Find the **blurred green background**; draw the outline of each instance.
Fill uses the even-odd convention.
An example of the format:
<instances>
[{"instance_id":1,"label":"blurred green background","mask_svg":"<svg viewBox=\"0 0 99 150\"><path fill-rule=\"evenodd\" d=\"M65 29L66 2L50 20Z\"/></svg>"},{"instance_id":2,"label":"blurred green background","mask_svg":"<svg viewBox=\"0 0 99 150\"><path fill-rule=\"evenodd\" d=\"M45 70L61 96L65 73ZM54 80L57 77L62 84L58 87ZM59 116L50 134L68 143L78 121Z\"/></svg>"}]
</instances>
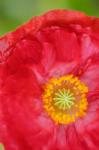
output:
<instances>
[{"instance_id":1,"label":"blurred green background","mask_svg":"<svg viewBox=\"0 0 99 150\"><path fill-rule=\"evenodd\" d=\"M49 10L54 9L60 8L69 9L80 10L88 14L89 15L99 16L99 0L0 0L0 35L3 35L5 33L15 29L16 27L29 20L32 16L39 15L40 15L45 12Z\"/></svg>"}]
</instances>

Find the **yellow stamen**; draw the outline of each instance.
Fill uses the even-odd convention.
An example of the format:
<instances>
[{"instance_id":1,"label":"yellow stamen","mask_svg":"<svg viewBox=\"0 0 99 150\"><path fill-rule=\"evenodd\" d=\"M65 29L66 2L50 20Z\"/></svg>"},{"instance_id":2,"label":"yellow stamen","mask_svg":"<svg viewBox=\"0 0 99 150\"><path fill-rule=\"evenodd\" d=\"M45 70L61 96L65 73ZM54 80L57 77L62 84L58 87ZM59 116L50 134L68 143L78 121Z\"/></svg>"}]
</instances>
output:
<instances>
[{"instance_id":1,"label":"yellow stamen","mask_svg":"<svg viewBox=\"0 0 99 150\"><path fill-rule=\"evenodd\" d=\"M44 104L44 108L48 114L55 122L55 123L60 124L68 124L74 122L78 119L77 118L85 116L88 104L87 99L88 87L77 78L72 75L66 75L68 76L63 76L57 79L58 78L51 78L48 82L48 83L44 85L44 92L42 96L42 99Z\"/></svg>"}]
</instances>

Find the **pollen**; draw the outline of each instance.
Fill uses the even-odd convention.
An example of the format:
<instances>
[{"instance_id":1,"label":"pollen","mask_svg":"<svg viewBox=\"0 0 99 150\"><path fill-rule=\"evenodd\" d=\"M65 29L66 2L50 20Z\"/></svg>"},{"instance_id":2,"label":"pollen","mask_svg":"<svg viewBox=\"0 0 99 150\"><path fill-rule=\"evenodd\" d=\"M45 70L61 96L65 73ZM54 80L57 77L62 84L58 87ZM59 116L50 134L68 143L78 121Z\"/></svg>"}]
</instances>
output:
<instances>
[{"instance_id":1,"label":"pollen","mask_svg":"<svg viewBox=\"0 0 99 150\"><path fill-rule=\"evenodd\" d=\"M63 76L59 78L51 78L44 86L44 91L42 95L43 105L45 110L51 119L57 124L69 124L74 122L79 118L81 118L85 116L87 111L88 104L87 97L88 91L88 87L83 83L76 77L72 75L66 75L68 76Z\"/></svg>"}]
</instances>

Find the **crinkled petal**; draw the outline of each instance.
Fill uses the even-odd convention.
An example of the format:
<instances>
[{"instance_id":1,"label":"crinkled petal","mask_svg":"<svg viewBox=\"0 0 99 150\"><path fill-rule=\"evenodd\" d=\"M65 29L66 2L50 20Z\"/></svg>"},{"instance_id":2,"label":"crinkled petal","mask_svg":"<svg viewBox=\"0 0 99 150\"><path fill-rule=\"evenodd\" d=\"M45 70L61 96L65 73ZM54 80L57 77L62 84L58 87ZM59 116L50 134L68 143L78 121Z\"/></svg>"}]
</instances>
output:
<instances>
[{"instance_id":1,"label":"crinkled petal","mask_svg":"<svg viewBox=\"0 0 99 150\"><path fill-rule=\"evenodd\" d=\"M60 73L59 75L66 74L68 72L67 69L71 71L71 64L73 67L73 62L75 67L75 64L79 63L80 59L80 47L77 38L76 34L69 31L68 32L68 28L66 29L61 27L55 26L57 27L51 26L53 27L46 28L40 31L36 34L36 36L39 42L41 42L43 50L42 60L41 63L43 66L46 73L47 74L51 74L49 73L53 71L51 70L55 70L55 66L57 66L56 70L62 71L64 73ZM56 75L57 73L59 71L56 71ZM64 67L64 72L61 70L63 70Z\"/></svg>"},{"instance_id":2,"label":"crinkled petal","mask_svg":"<svg viewBox=\"0 0 99 150\"><path fill-rule=\"evenodd\" d=\"M83 68L84 69L86 70L82 73L82 74L80 78L89 88L90 91L94 91L98 90L99 86L98 79L99 81L99 54L96 54L94 55L90 58L89 59L85 64Z\"/></svg>"},{"instance_id":3,"label":"crinkled petal","mask_svg":"<svg viewBox=\"0 0 99 150\"><path fill-rule=\"evenodd\" d=\"M80 141L85 145L86 149L90 150L94 150L93 149L97 150L99 146L99 114L98 116L99 112L99 96L98 99L93 97L90 97L88 111L86 115L83 119L79 119L75 124L76 129L78 134L80 138Z\"/></svg>"}]
</instances>

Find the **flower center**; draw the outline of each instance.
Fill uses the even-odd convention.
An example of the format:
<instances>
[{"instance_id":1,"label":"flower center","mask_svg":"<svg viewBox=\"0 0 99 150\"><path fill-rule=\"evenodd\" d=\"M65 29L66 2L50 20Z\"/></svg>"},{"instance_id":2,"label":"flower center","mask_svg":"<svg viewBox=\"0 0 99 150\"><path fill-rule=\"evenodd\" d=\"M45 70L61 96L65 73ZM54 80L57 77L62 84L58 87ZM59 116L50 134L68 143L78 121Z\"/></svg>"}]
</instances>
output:
<instances>
[{"instance_id":1,"label":"flower center","mask_svg":"<svg viewBox=\"0 0 99 150\"><path fill-rule=\"evenodd\" d=\"M42 95L42 99L44 104L44 108L48 114L55 122L55 123L60 124L68 124L76 121L78 119L76 118L83 117L86 113L86 112L88 104L87 99L88 87L77 78L72 75L66 75L68 76L63 76L57 79L58 78L51 78L48 82L48 83L44 85L44 92Z\"/></svg>"},{"instance_id":2,"label":"flower center","mask_svg":"<svg viewBox=\"0 0 99 150\"><path fill-rule=\"evenodd\" d=\"M54 102L54 105L58 107L59 109L64 110L71 108L71 106L74 104L73 99L74 101L74 97L73 94L69 91L71 90L66 90L64 89L60 90L59 88L58 92L55 93L55 97L53 98Z\"/></svg>"}]
</instances>

